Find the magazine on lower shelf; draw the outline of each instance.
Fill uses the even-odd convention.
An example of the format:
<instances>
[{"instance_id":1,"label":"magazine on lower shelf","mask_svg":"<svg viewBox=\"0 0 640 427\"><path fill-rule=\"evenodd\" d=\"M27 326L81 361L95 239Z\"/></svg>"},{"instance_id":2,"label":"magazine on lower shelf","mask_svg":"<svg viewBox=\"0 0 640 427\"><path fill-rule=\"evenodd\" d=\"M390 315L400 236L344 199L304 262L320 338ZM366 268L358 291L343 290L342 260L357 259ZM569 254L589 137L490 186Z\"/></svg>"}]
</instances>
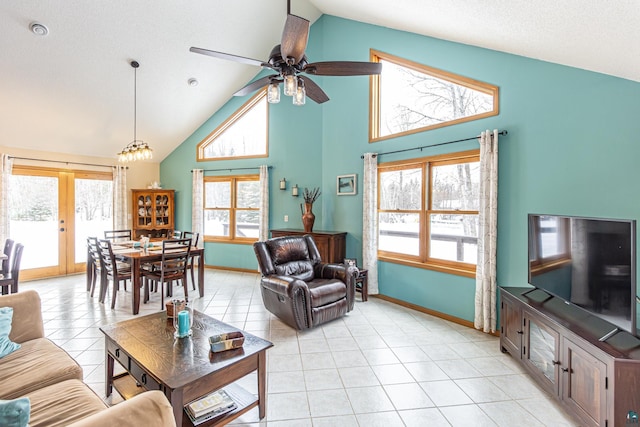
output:
<instances>
[{"instance_id":1,"label":"magazine on lower shelf","mask_svg":"<svg viewBox=\"0 0 640 427\"><path fill-rule=\"evenodd\" d=\"M237 408L237 405L233 399L228 395L224 389L220 389L190 403L185 406L185 411L195 426L211 419L225 414Z\"/></svg>"}]
</instances>

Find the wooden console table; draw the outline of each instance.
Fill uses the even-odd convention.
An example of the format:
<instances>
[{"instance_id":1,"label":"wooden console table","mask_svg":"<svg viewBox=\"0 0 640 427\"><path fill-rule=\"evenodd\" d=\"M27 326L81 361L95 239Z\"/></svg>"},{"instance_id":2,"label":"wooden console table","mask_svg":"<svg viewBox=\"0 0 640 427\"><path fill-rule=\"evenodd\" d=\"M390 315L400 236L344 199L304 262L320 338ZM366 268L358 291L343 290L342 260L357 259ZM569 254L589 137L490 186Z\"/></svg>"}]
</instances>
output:
<instances>
[{"instance_id":1,"label":"wooden console table","mask_svg":"<svg viewBox=\"0 0 640 427\"><path fill-rule=\"evenodd\" d=\"M275 229L271 231L270 229L272 237L295 236L302 236L308 234L312 236L319 250L322 261L329 263L343 263L346 252L346 232L330 231L316 231L309 233L296 229Z\"/></svg>"}]
</instances>

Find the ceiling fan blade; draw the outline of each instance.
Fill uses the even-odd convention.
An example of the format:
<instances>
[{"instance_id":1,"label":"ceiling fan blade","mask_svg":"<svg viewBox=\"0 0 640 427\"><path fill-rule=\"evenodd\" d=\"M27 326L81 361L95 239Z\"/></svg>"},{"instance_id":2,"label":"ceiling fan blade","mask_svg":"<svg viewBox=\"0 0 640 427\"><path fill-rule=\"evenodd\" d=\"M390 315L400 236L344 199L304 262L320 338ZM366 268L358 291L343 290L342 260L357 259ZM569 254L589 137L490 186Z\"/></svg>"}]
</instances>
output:
<instances>
[{"instance_id":1,"label":"ceiling fan blade","mask_svg":"<svg viewBox=\"0 0 640 427\"><path fill-rule=\"evenodd\" d=\"M304 67L303 71L308 74L330 76L344 76L367 75L380 74L382 69L382 64L374 62L339 61L329 61L325 62L321 62L311 63Z\"/></svg>"},{"instance_id":2,"label":"ceiling fan blade","mask_svg":"<svg viewBox=\"0 0 640 427\"><path fill-rule=\"evenodd\" d=\"M266 76L259 79L248 84L236 92L235 91L234 96L244 96L249 94L253 92L270 83L273 78L278 77L275 75L269 75L271 76Z\"/></svg>"},{"instance_id":3,"label":"ceiling fan blade","mask_svg":"<svg viewBox=\"0 0 640 427\"><path fill-rule=\"evenodd\" d=\"M303 18L294 15L288 14L284 29L283 30L281 44L281 55L283 59L294 58L294 64L297 64L303 58L306 48L309 34L310 22Z\"/></svg>"},{"instance_id":4,"label":"ceiling fan blade","mask_svg":"<svg viewBox=\"0 0 640 427\"><path fill-rule=\"evenodd\" d=\"M327 95L317 84L307 77L298 77L304 81L306 96L311 99L315 102L319 104L329 101L329 97Z\"/></svg>"},{"instance_id":5,"label":"ceiling fan blade","mask_svg":"<svg viewBox=\"0 0 640 427\"><path fill-rule=\"evenodd\" d=\"M196 47L191 47L189 50L192 52L209 56L217 58L251 65L264 67L268 68L272 68L271 65L258 60L253 59L235 55L210 50Z\"/></svg>"}]
</instances>

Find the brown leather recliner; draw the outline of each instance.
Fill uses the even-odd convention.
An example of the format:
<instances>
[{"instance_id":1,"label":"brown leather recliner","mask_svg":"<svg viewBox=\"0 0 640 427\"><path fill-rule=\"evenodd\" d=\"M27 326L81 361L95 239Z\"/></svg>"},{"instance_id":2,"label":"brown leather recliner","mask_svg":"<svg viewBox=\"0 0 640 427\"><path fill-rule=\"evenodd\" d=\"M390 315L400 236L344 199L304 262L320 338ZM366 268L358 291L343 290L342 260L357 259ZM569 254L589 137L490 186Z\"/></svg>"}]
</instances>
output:
<instances>
[{"instance_id":1,"label":"brown leather recliner","mask_svg":"<svg viewBox=\"0 0 640 427\"><path fill-rule=\"evenodd\" d=\"M262 297L266 308L288 325L299 330L308 329L342 316L353 309L355 298L355 279L357 269L340 264L328 264L321 261L319 251L311 235L280 237L254 243L254 248L262 275L261 284Z\"/></svg>"}]
</instances>

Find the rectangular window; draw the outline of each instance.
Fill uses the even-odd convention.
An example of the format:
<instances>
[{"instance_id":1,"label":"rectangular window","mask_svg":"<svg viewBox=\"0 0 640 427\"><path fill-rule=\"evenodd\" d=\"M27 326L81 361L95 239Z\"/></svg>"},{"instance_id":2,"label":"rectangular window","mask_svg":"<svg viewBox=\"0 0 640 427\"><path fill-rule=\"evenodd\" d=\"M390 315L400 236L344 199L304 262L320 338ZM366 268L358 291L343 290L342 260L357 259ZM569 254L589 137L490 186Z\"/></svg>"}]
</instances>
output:
<instances>
[{"instance_id":1,"label":"rectangular window","mask_svg":"<svg viewBox=\"0 0 640 427\"><path fill-rule=\"evenodd\" d=\"M378 167L379 183L378 217L379 221L379 258L383 260L469 276L474 276L477 256L479 189L480 174L478 149L467 152L382 164Z\"/></svg>"},{"instance_id":2,"label":"rectangular window","mask_svg":"<svg viewBox=\"0 0 640 427\"><path fill-rule=\"evenodd\" d=\"M206 241L213 241L251 243L258 240L260 188L259 175L242 176L204 177L204 232Z\"/></svg>"}]
</instances>

